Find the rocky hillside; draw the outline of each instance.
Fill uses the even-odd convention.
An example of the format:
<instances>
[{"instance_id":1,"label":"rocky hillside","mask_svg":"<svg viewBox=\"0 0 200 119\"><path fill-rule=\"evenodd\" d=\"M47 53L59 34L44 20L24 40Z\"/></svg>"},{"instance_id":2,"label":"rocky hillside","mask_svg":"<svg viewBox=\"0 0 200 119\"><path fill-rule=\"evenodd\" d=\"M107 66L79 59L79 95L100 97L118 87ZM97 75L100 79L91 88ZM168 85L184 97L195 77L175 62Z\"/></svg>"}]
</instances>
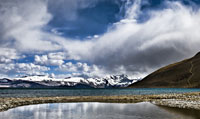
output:
<instances>
[{"instance_id":1,"label":"rocky hillside","mask_svg":"<svg viewBox=\"0 0 200 119\"><path fill-rule=\"evenodd\" d=\"M128 87L137 88L200 88L200 52L193 57L189 59L183 60L183 61L168 65L152 73L146 77L142 80L131 85Z\"/></svg>"}]
</instances>

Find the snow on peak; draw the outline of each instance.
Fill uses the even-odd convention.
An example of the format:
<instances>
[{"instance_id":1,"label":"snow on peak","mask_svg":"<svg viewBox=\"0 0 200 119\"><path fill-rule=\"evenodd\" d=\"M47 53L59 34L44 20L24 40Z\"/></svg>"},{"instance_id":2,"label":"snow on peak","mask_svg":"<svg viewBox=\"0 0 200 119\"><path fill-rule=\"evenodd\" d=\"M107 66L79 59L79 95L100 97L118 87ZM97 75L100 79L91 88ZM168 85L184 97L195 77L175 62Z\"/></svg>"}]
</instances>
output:
<instances>
[{"instance_id":1,"label":"snow on peak","mask_svg":"<svg viewBox=\"0 0 200 119\"><path fill-rule=\"evenodd\" d=\"M128 79L130 78L126 75L122 74L123 75L113 75L107 76L103 78L92 78L74 77L69 77L61 79L51 77L43 75L28 76L24 76L20 78L15 78L11 80L18 81L18 80L23 81L27 81L41 83L41 82L45 82L45 85L49 85L53 84L55 85L55 81L57 83L56 85L69 86L74 86L78 84L81 84L90 86L95 88L99 88L116 87L126 87L131 84L137 82L137 79ZM46 83L47 81L48 83L48 84ZM53 81L54 83L52 83Z\"/></svg>"}]
</instances>

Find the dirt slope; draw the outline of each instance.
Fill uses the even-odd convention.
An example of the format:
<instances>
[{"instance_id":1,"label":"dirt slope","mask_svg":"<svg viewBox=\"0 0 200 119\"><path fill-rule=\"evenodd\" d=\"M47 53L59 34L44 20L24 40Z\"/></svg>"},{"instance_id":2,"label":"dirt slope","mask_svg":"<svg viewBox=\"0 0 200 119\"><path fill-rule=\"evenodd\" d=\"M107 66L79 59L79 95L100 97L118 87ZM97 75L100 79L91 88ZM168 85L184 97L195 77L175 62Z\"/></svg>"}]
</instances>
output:
<instances>
[{"instance_id":1,"label":"dirt slope","mask_svg":"<svg viewBox=\"0 0 200 119\"><path fill-rule=\"evenodd\" d=\"M129 87L134 88L200 88L200 52L193 57L189 59L183 60L183 61L168 65L152 73L143 79L143 80L129 86Z\"/></svg>"}]
</instances>

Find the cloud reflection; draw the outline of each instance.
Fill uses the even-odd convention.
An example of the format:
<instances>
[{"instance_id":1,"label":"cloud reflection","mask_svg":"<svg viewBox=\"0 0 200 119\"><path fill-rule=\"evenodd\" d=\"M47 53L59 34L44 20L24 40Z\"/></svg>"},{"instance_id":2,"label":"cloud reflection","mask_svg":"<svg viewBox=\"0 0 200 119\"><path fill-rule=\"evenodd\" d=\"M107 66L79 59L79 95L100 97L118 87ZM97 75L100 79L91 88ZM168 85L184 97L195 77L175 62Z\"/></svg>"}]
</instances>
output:
<instances>
[{"instance_id":1,"label":"cloud reflection","mask_svg":"<svg viewBox=\"0 0 200 119\"><path fill-rule=\"evenodd\" d=\"M121 119L139 119L143 118L148 119L170 119L174 118L189 119L195 119L195 118L194 114L191 118L190 114L187 115L179 113L175 113L180 110L179 109L175 110L167 110L154 105L150 103L142 102L144 103L128 104L106 103L64 103L44 104L36 105L24 106L8 110L9 111L2 112L0 113L0 117L3 119L106 119L110 118Z\"/></svg>"}]
</instances>

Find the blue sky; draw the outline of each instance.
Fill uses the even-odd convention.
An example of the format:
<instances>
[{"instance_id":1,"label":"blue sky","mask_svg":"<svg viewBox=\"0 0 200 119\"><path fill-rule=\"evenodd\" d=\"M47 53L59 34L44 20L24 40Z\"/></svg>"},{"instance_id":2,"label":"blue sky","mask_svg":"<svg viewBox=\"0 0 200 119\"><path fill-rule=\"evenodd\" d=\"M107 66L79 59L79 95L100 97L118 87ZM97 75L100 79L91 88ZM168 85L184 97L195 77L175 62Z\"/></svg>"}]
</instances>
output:
<instances>
[{"instance_id":1,"label":"blue sky","mask_svg":"<svg viewBox=\"0 0 200 119\"><path fill-rule=\"evenodd\" d=\"M56 0L0 0L0 7L0 77L17 77L25 75L48 75L60 78L71 76L98 77L103 77L107 75L126 74L133 77L143 77L157 69L168 64L190 57L199 51L200 39L199 31L200 23L200 19L199 0Z\"/></svg>"}]
</instances>

